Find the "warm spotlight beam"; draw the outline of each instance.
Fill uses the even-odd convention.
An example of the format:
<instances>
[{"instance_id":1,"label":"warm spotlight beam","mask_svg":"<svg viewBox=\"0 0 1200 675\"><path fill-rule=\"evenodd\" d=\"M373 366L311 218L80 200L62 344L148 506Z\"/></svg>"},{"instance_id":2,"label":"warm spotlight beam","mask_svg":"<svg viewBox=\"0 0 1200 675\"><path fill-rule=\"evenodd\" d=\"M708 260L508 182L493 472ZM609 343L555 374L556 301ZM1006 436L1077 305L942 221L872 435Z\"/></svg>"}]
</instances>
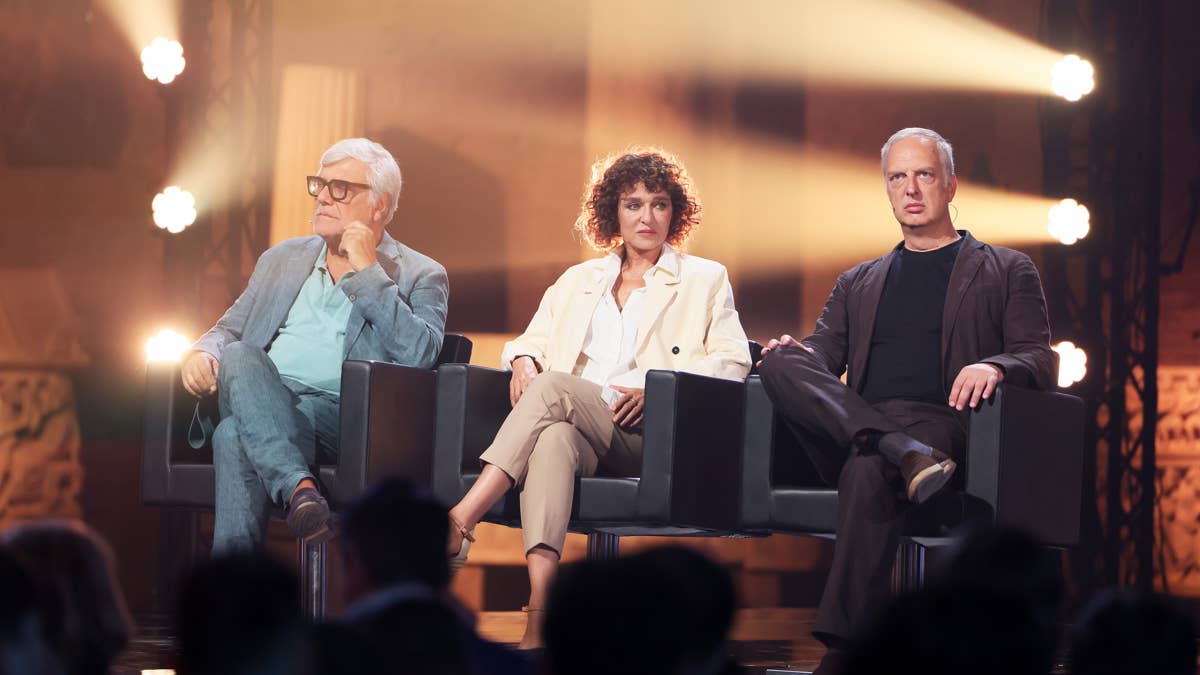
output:
<instances>
[{"instance_id":1,"label":"warm spotlight beam","mask_svg":"<svg viewBox=\"0 0 1200 675\"><path fill-rule=\"evenodd\" d=\"M607 63L621 72L640 72L648 67L668 72L805 82L814 85L965 90L1053 95L1051 70L1064 55L948 3L917 0L845 0L835 3L768 0L747 4L710 0L689 4L686 12L672 0L650 0L639 5L638 16L671 17L672 30L664 30L658 21L627 21L619 32L604 37L627 47L610 49L625 56ZM593 12L603 19L607 13L628 11L615 3L592 3Z\"/></svg>"},{"instance_id":2,"label":"warm spotlight beam","mask_svg":"<svg viewBox=\"0 0 1200 675\"><path fill-rule=\"evenodd\" d=\"M180 41L180 24L178 0L99 0L98 4L107 12L113 21L120 29L134 52L139 53L157 37L161 37L176 41Z\"/></svg>"},{"instance_id":3,"label":"warm spotlight beam","mask_svg":"<svg viewBox=\"0 0 1200 675\"><path fill-rule=\"evenodd\" d=\"M737 258L757 269L843 269L859 261L881 255L903 238L888 201L878 159L853 157L807 146L785 147L769 142L743 143L718 150L701 165L692 167L692 174L703 188L706 166L736 165L742 168L735 187L741 198L735 205L726 200L705 202L706 223L734 224L748 235L738 243ZM1054 242L1046 227L1046 213L1056 200L972 184L961 177L952 212L957 229L968 229L975 237L993 244L1022 247ZM729 255L720 250L708 250L703 229L698 236L695 253L725 259Z\"/></svg>"}]
</instances>

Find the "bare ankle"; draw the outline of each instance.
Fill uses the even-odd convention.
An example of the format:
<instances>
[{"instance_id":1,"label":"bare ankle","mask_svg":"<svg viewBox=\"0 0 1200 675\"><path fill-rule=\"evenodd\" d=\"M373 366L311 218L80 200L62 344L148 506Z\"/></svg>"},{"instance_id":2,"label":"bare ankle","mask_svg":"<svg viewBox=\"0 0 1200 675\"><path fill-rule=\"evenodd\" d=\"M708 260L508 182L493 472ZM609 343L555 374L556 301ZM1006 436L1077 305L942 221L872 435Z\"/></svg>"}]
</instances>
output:
<instances>
[{"instance_id":1,"label":"bare ankle","mask_svg":"<svg viewBox=\"0 0 1200 675\"><path fill-rule=\"evenodd\" d=\"M289 497L289 503L294 499L296 495L301 489L308 488L316 490L317 488L314 480L310 478L303 478L296 486Z\"/></svg>"}]
</instances>

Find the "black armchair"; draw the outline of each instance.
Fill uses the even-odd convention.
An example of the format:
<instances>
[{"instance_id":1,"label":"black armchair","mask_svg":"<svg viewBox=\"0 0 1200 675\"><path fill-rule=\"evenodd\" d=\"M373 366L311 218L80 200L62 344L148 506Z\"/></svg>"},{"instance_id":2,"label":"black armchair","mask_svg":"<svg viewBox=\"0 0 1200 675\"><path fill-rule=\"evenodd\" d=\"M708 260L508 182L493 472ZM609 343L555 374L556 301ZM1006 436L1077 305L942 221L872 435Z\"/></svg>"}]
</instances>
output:
<instances>
[{"instance_id":1,"label":"black armchair","mask_svg":"<svg viewBox=\"0 0 1200 675\"><path fill-rule=\"evenodd\" d=\"M922 583L925 547L946 543L954 528L977 521L1021 528L1049 546L1068 546L1078 542L1079 535L1083 465L1083 400L1071 395L1000 385L992 397L971 413L962 487L951 488L907 513L894 581L899 587L914 587ZM837 491L822 484L806 455L775 411L758 376L747 380L741 499L741 526L750 531L821 535L836 535Z\"/></svg>"},{"instance_id":2,"label":"black armchair","mask_svg":"<svg viewBox=\"0 0 1200 675\"><path fill-rule=\"evenodd\" d=\"M620 536L716 536L734 534L737 528L743 383L676 371L651 370L647 375L641 476L603 477L577 477L569 530L588 534L588 557L615 557ZM479 459L511 409L508 390L510 372L476 366L446 365L438 371L433 483L436 496L447 504L457 503L479 476ZM520 527L519 501L511 491L490 510L485 521Z\"/></svg>"},{"instance_id":3,"label":"black armchair","mask_svg":"<svg viewBox=\"0 0 1200 675\"><path fill-rule=\"evenodd\" d=\"M436 371L375 361L345 361L342 370L340 414L340 445L337 465L320 466L318 479L333 509L350 501L372 484L385 477L401 476L423 485L431 481ZM141 480L143 504L187 510L183 536L191 557L198 547L195 512L214 508L214 473L212 461L211 430L218 418L214 397L199 400L183 389L177 363L150 363L147 369L146 401ZM300 542L303 577L309 591L323 574L324 541ZM446 334L437 364L469 362L472 342L462 335ZM322 611L324 600L310 592L305 594L307 609L317 615ZM167 564L163 574L173 575L178 564ZM195 433L207 425L209 434ZM172 528L168 528L168 536L179 536ZM168 543L166 549L178 548Z\"/></svg>"}]
</instances>

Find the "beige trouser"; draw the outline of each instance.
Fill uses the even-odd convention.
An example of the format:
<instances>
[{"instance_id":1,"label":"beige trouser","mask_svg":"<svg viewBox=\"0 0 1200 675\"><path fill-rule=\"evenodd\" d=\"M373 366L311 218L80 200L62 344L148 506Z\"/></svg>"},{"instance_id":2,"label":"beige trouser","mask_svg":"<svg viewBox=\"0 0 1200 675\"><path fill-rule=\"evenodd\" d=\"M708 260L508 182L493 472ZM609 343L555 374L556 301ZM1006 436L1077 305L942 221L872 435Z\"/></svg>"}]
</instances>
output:
<instances>
[{"instance_id":1,"label":"beige trouser","mask_svg":"<svg viewBox=\"0 0 1200 675\"><path fill-rule=\"evenodd\" d=\"M591 476L599 469L614 475L635 476L640 473L642 434L625 431L613 423L613 413L601 398L601 386L573 375L557 372L546 372L535 377L499 430L491 446L481 455L480 460L502 469L520 488L520 504L525 552L541 544L561 554L572 505L576 475Z\"/></svg>"}]
</instances>

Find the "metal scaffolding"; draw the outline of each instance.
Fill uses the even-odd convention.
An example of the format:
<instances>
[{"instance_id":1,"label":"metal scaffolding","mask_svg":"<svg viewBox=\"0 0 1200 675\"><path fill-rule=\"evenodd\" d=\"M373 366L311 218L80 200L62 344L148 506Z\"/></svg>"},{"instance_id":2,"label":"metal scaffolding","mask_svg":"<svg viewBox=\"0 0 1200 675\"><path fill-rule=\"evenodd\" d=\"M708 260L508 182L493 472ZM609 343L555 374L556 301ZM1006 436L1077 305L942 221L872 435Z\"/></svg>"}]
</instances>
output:
<instances>
[{"instance_id":1,"label":"metal scaffolding","mask_svg":"<svg viewBox=\"0 0 1200 675\"><path fill-rule=\"evenodd\" d=\"M1047 100L1042 106L1042 134L1045 192L1052 197L1078 196L1091 210L1092 233L1080 245L1047 247L1044 266L1053 327L1057 338L1074 338L1088 353L1089 374L1077 388L1088 404L1086 439L1090 451L1085 464L1083 542L1073 558L1075 578L1085 589L1110 584L1150 589L1155 573L1156 444L1159 289L1162 274L1160 209L1162 160L1160 0L1130 3L1111 0L1050 0L1045 6L1046 41L1063 51L1084 53L1097 69L1097 90L1078 104Z\"/></svg>"},{"instance_id":2,"label":"metal scaffolding","mask_svg":"<svg viewBox=\"0 0 1200 675\"><path fill-rule=\"evenodd\" d=\"M173 172L181 162L199 163L212 200L198 205L200 212L196 223L180 236L168 237L165 247L166 282L173 290L170 297L187 300L177 302L180 323L206 327L242 292L256 258L269 244L271 176L275 142L272 73L272 0L188 0L183 4L182 33L188 62L187 77L179 80L180 87L163 89L167 104L168 159Z\"/></svg>"}]
</instances>

